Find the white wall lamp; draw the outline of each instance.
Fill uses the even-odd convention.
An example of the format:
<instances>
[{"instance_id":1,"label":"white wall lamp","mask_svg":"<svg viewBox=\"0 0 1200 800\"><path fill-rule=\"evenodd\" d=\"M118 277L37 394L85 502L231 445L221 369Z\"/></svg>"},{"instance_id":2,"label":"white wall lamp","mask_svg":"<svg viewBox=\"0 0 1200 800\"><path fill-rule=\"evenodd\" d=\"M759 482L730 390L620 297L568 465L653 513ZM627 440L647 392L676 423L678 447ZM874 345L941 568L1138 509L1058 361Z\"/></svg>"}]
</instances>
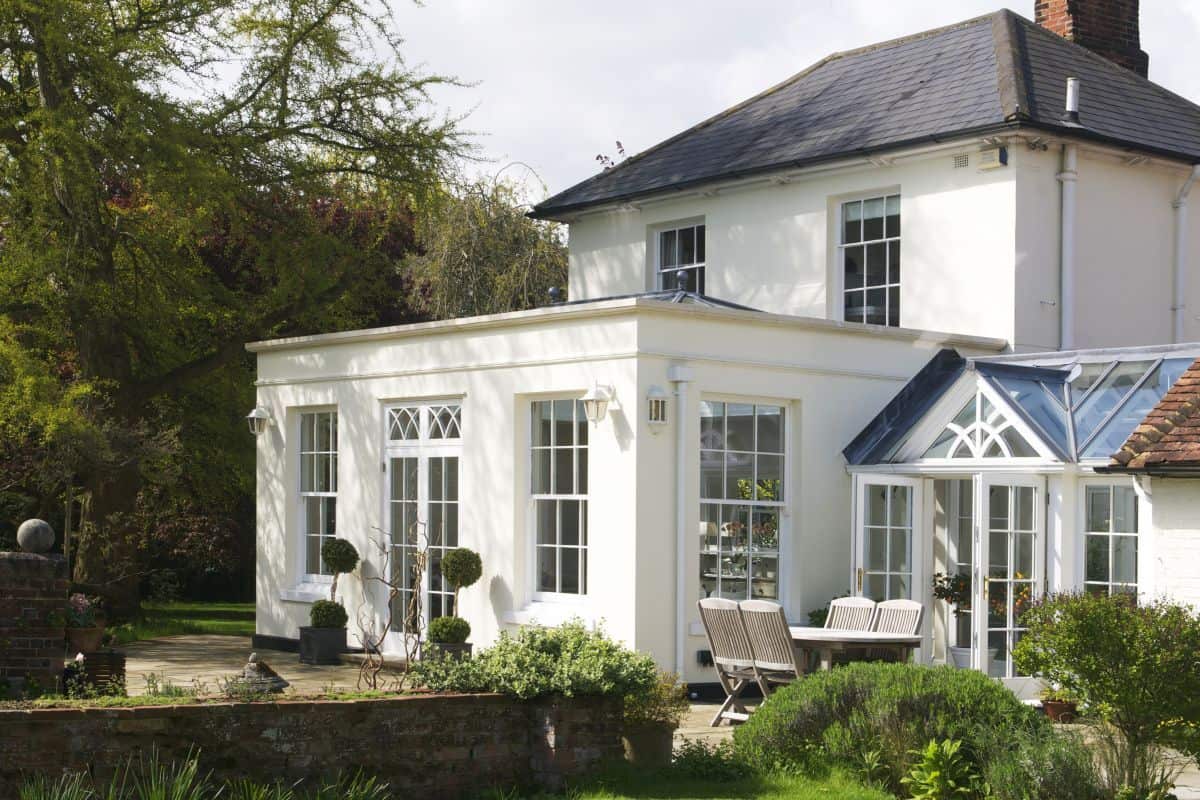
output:
<instances>
[{"instance_id":1,"label":"white wall lamp","mask_svg":"<svg viewBox=\"0 0 1200 800\"><path fill-rule=\"evenodd\" d=\"M613 394L611 386L602 386L594 383L592 388L583 396L582 401L586 418L594 425L598 425L605 417Z\"/></svg>"},{"instance_id":2,"label":"white wall lamp","mask_svg":"<svg viewBox=\"0 0 1200 800\"><path fill-rule=\"evenodd\" d=\"M669 395L663 388L657 385L652 385L647 392L647 422L652 433L657 434L668 424L668 405Z\"/></svg>"},{"instance_id":3,"label":"white wall lamp","mask_svg":"<svg viewBox=\"0 0 1200 800\"><path fill-rule=\"evenodd\" d=\"M250 432L256 437L262 436L273 423L273 420L269 411L265 408L257 405L246 417Z\"/></svg>"}]
</instances>

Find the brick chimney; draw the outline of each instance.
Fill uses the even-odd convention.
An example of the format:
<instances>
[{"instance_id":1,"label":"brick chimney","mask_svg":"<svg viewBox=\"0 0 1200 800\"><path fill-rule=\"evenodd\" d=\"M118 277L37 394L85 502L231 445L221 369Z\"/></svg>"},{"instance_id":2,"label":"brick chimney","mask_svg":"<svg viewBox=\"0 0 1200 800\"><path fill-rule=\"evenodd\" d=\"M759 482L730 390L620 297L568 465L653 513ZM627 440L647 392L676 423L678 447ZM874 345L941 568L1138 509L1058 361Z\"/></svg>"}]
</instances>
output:
<instances>
[{"instance_id":1,"label":"brick chimney","mask_svg":"<svg viewBox=\"0 0 1200 800\"><path fill-rule=\"evenodd\" d=\"M1139 27L1139 0L1035 0L1035 21L1047 29L1145 77L1148 73L1148 55L1141 49Z\"/></svg>"}]
</instances>

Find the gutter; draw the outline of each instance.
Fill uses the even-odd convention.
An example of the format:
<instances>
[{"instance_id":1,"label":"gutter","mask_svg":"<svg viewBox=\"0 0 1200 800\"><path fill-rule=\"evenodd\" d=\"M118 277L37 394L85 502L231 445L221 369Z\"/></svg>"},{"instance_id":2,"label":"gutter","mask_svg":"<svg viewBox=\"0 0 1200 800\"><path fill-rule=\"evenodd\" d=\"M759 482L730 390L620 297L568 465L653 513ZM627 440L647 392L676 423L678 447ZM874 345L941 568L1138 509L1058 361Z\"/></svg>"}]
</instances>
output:
<instances>
[{"instance_id":1,"label":"gutter","mask_svg":"<svg viewBox=\"0 0 1200 800\"><path fill-rule=\"evenodd\" d=\"M1166 478L1200 478L1200 464L1182 464L1180 465L1172 465L1150 466L1138 468L1133 468L1117 465L1094 466L1094 472L1098 474L1104 474L1140 476Z\"/></svg>"},{"instance_id":2,"label":"gutter","mask_svg":"<svg viewBox=\"0 0 1200 800\"><path fill-rule=\"evenodd\" d=\"M1175 233L1172 318L1173 326L1173 343L1182 343L1185 339L1187 247L1188 220L1187 213L1189 196L1192 188L1200 176L1200 164L1193 164L1191 172L1180 189L1173 203Z\"/></svg>"}]
</instances>

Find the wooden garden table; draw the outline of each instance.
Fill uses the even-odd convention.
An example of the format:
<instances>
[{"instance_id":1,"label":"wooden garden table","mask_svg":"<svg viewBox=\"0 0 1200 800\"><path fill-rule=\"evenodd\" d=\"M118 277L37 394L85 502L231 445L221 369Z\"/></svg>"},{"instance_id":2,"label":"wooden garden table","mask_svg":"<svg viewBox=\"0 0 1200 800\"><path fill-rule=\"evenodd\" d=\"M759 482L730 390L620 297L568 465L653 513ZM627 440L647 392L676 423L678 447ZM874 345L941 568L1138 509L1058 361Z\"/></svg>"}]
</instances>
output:
<instances>
[{"instance_id":1,"label":"wooden garden table","mask_svg":"<svg viewBox=\"0 0 1200 800\"><path fill-rule=\"evenodd\" d=\"M922 643L922 637L917 635L812 627L793 626L789 628L793 641L797 647L818 652L820 659L820 670L829 670L832 665L833 653L865 649L882 649L894 651L901 661L907 661L913 649L920 647Z\"/></svg>"}]
</instances>

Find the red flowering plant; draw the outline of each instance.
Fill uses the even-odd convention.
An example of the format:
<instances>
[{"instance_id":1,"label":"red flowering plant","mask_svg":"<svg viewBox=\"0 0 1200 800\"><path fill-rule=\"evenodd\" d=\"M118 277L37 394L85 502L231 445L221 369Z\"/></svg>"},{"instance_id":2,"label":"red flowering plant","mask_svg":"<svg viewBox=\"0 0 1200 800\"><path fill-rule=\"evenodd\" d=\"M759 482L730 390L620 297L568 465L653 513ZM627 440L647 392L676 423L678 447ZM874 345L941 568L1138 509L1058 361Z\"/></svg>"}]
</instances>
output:
<instances>
[{"instance_id":1,"label":"red flowering plant","mask_svg":"<svg viewBox=\"0 0 1200 800\"><path fill-rule=\"evenodd\" d=\"M67 627L76 628L91 628L97 626L97 606L94 600L81 593L73 593L69 599L69 608L67 616Z\"/></svg>"}]
</instances>

